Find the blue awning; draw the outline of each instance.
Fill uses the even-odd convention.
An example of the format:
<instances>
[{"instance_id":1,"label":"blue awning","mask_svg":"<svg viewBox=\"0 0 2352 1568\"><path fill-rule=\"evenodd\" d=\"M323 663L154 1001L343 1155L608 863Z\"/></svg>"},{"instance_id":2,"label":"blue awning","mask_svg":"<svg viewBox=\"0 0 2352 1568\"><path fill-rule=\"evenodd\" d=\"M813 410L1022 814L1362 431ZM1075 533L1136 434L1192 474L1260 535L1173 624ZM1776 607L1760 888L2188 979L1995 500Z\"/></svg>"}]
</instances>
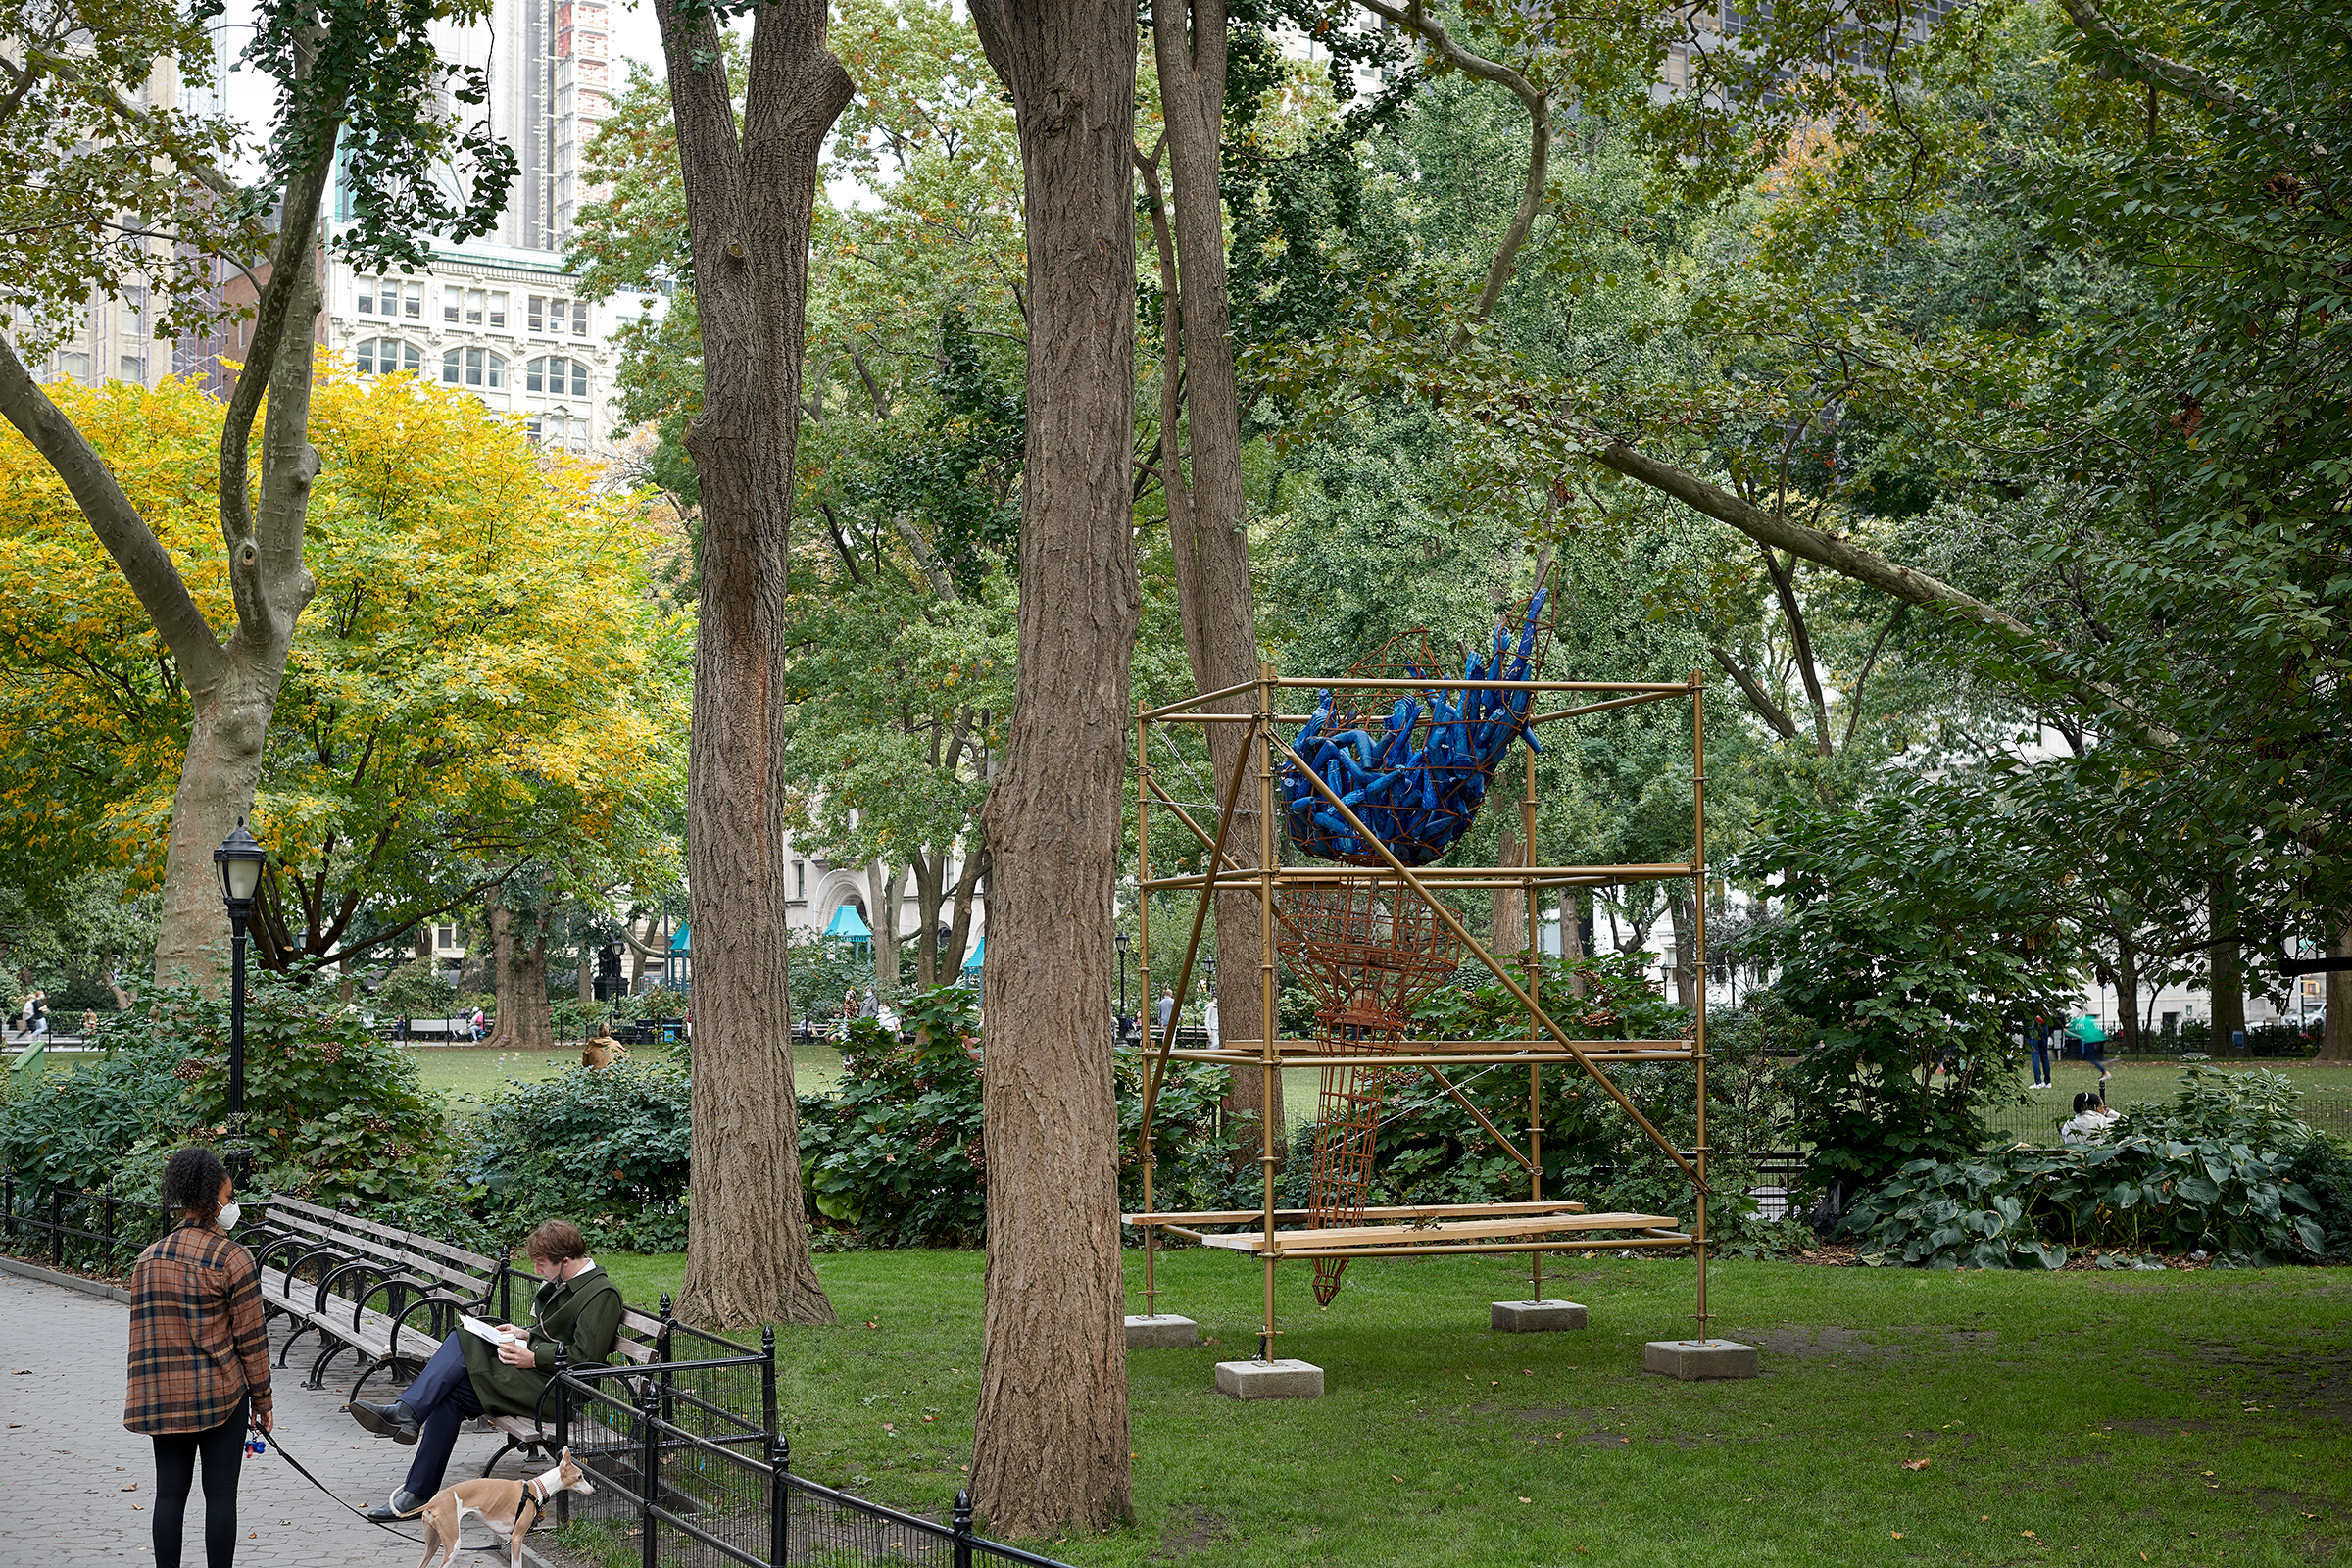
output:
<instances>
[{"instance_id":1,"label":"blue awning","mask_svg":"<svg viewBox=\"0 0 2352 1568\"><path fill-rule=\"evenodd\" d=\"M677 929L670 944L670 952L690 956L690 927L682 923Z\"/></svg>"},{"instance_id":2,"label":"blue awning","mask_svg":"<svg viewBox=\"0 0 2352 1568\"><path fill-rule=\"evenodd\" d=\"M854 905L846 904L837 909L823 934L828 937L845 938L854 941L869 941L872 933Z\"/></svg>"},{"instance_id":3,"label":"blue awning","mask_svg":"<svg viewBox=\"0 0 2352 1568\"><path fill-rule=\"evenodd\" d=\"M985 933L974 943L961 965L964 974L975 974L981 971L985 942Z\"/></svg>"}]
</instances>

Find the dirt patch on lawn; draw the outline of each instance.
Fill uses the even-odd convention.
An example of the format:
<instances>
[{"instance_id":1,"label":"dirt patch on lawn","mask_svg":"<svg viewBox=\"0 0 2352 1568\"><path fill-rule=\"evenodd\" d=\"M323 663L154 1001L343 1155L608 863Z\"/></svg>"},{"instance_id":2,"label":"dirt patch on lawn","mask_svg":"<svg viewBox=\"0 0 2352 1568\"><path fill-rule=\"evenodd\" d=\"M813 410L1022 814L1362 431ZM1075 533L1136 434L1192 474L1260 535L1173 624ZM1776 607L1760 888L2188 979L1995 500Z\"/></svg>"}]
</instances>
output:
<instances>
[{"instance_id":1,"label":"dirt patch on lawn","mask_svg":"<svg viewBox=\"0 0 2352 1568\"><path fill-rule=\"evenodd\" d=\"M1174 1509L1161 1537L1161 1547L1152 1561L1175 1561L1208 1549L1230 1534L1230 1524L1223 1516L1197 1506Z\"/></svg>"},{"instance_id":2,"label":"dirt patch on lawn","mask_svg":"<svg viewBox=\"0 0 2352 1568\"><path fill-rule=\"evenodd\" d=\"M1800 1360L1838 1359L1859 1361L1890 1359L1900 1352L1897 1348L1878 1344L1856 1331L1832 1325L1789 1325L1754 1336L1754 1342L1765 1354L1788 1356Z\"/></svg>"}]
</instances>

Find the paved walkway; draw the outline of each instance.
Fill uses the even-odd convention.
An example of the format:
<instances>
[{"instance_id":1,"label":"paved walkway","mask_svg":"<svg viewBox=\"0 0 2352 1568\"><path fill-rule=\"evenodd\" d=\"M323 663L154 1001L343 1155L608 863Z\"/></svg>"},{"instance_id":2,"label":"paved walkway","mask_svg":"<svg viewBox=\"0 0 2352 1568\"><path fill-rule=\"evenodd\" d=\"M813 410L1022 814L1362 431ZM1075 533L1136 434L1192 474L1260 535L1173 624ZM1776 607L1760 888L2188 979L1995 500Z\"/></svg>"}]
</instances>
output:
<instances>
[{"instance_id":1,"label":"paved walkway","mask_svg":"<svg viewBox=\"0 0 2352 1568\"><path fill-rule=\"evenodd\" d=\"M63 1568L153 1561L149 1514L154 1478L150 1441L122 1427L129 1308L103 1298L0 1273L0 1561ZM275 1440L268 1456L245 1463L240 1490L240 1568L415 1568L421 1549L335 1507L281 1460ZM273 1373L278 1438L344 1499L364 1508L381 1500L404 1473L410 1450L363 1433L341 1408L354 1373L340 1360L320 1391L301 1387L309 1362L299 1346L289 1366ZM449 1478L474 1473L501 1440L487 1434L461 1438ZM201 1476L187 1512L183 1565L203 1564ZM477 1525L468 1525L466 1544L492 1539ZM500 1473L522 1473L512 1455ZM284 1339L273 1323L273 1347Z\"/></svg>"}]
</instances>

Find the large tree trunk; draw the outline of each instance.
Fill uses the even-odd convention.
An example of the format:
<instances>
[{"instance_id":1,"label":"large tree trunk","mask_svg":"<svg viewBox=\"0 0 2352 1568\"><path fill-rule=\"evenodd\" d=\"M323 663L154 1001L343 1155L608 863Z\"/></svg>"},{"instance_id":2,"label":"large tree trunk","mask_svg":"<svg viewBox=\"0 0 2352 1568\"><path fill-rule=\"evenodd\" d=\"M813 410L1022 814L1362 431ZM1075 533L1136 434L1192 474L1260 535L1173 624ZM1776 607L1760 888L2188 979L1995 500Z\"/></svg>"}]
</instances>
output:
<instances>
[{"instance_id":1,"label":"large tree trunk","mask_svg":"<svg viewBox=\"0 0 2352 1568\"><path fill-rule=\"evenodd\" d=\"M512 1051L544 1052L555 1050L556 1042L546 983L546 938L543 926L536 929L528 942L516 941L513 911L494 895L488 909L492 944L491 979L496 998L497 1025L485 1044Z\"/></svg>"},{"instance_id":2,"label":"large tree trunk","mask_svg":"<svg viewBox=\"0 0 2352 1568\"><path fill-rule=\"evenodd\" d=\"M871 946L877 997L890 997L897 992L900 973L901 937L899 921L903 901L904 875L900 868L878 860L869 864L865 872L870 909Z\"/></svg>"},{"instance_id":3,"label":"large tree trunk","mask_svg":"<svg viewBox=\"0 0 2352 1568\"><path fill-rule=\"evenodd\" d=\"M1497 954L1522 952L1527 946L1526 897L1522 889L1514 888L1497 888L1493 891L1489 942L1490 951ZM1517 866L1525 863L1516 806L1503 812L1495 863L1501 866Z\"/></svg>"},{"instance_id":4,"label":"large tree trunk","mask_svg":"<svg viewBox=\"0 0 2352 1568\"><path fill-rule=\"evenodd\" d=\"M2234 1049L2234 1037L2245 1029L2241 946L2235 939L2237 914L2234 898L2234 884L2229 870L2218 872L2209 883L2209 931L2216 937L2209 950L2209 1001L2211 1049L2218 1052Z\"/></svg>"},{"instance_id":5,"label":"large tree trunk","mask_svg":"<svg viewBox=\"0 0 2352 1568\"><path fill-rule=\"evenodd\" d=\"M294 629L316 587L303 563L303 527L318 459L307 439L318 290L314 229L330 160L323 159L289 183L246 364L237 376L223 427L219 492L235 626L223 641L189 593L168 549L154 535L96 452L32 380L7 345L0 342L0 412L52 466L146 611L190 696L190 730L167 846L155 957L157 978L218 982L229 933L211 856L251 808L258 788L263 742L276 701ZM248 502L250 430L256 416L264 418L258 507Z\"/></svg>"},{"instance_id":6,"label":"large tree trunk","mask_svg":"<svg viewBox=\"0 0 2352 1568\"><path fill-rule=\"evenodd\" d=\"M2327 1008L2319 1059L2333 1062L2352 1062L2352 968L2340 968L2327 972L2324 990ZM2330 956L2339 958L2352 958L2352 923L2346 923L2329 949Z\"/></svg>"},{"instance_id":7,"label":"large tree trunk","mask_svg":"<svg viewBox=\"0 0 2352 1568\"><path fill-rule=\"evenodd\" d=\"M2125 1054L2137 1054L2141 1045L2139 995L2138 950L2127 931L2117 932L2117 960L2114 971L2117 996L2118 1033Z\"/></svg>"},{"instance_id":8,"label":"large tree trunk","mask_svg":"<svg viewBox=\"0 0 2352 1568\"><path fill-rule=\"evenodd\" d=\"M1696 988L1698 984L1695 922L1690 896L1677 883L1669 885L1668 911L1671 934L1671 960L1676 1004L1686 1007L1695 1007Z\"/></svg>"},{"instance_id":9,"label":"large tree trunk","mask_svg":"<svg viewBox=\"0 0 2352 1568\"><path fill-rule=\"evenodd\" d=\"M1228 18L1226 0L1175 0L1153 7L1153 44L1164 116L1173 223L1162 227L1161 272L1167 305L1162 375L1160 461L1181 623L1198 690L1219 690L1255 678L1258 663L1240 438L1240 396L1234 361L1220 181L1223 115L1226 101ZM1220 962L1216 990L1222 1035L1237 1045L1255 1040L1261 1028L1259 902L1246 887L1217 897L1213 906L1217 952L1239 961ZM1232 1074L1226 1102L1238 1160L1254 1160L1259 1146L1258 1121L1270 1118L1279 1144L1284 1117L1279 1074L1267 1105L1263 1073ZM1233 859L1247 868L1257 865L1259 838L1255 788L1246 782L1226 843ZM1240 725L1208 725L1210 754L1220 785L1246 756ZM1217 710L1250 711L1253 698L1246 694L1212 705Z\"/></svg>"},{"instance_id":10,"label":"large tree trunk","mask_svg":"<svg viewBox=\"0 0 2352 1568\"><path fill-rule=\"evenodd\" d=\"M1015 704L1007 755L982 818L991 857L984 1134L989 1175L984 1360L972 1466L974 1497L994 1528L1016 1537L1102 1527L1132 1516L1112 1051L1112 924L1134 637L1141 608L1131 519L1134 339L1132 156L1136 58L1133 6L1113 0L972 0L971 13L991 63L1012 91L1023 158L1030 327Z\"/></svg>"},{"instance_id":11,"label":"large tree trunk","mask_svg":"<svg viewBox=\"0 0 2352 1568\"><path fill-rule=\"evenodd\" d=\"M975 897L987 872L989 858L985 843L968 845L966 857L959 866L953 902L949 940L942 954L943 980L950 984L959 979L969 945Z\"/></svg>"},{"instance_id":12,"label":"large tree trunk","mask_svg":"<svg viewBox=\"0 0 2352 1568\"><path fill-rule=\"evenodd\" d=\"M915 881L918 909L918 929L916 933L916 983L919 988L928 989L940 984L938 932L941 913L946 902L945 873L949 855L943 850L935 854L918 851L913 857L910 869Z\"/></svg>"},{"instance_id":13,"label":"large tree trunk","mask_svg":"<svg viewBox=\"0 0 2352 1568\"><path fill-rule=\"evenodd\" d=\"M701 584L688 798L689 873L698 974L691 1119L691 1224L678 1313L705 1323L828 1322L834 1315L810 1262L801 1180L790 1036L785 843L776 779L783 749L780 617L786 598L811 218L821 143L852 92L847 74L825 48L823 0L770 0L756 13L740 140L714 14L656 0L674 113L704 353L704 408L685 435L702 490Z\"/></svg>"}]
</instances>

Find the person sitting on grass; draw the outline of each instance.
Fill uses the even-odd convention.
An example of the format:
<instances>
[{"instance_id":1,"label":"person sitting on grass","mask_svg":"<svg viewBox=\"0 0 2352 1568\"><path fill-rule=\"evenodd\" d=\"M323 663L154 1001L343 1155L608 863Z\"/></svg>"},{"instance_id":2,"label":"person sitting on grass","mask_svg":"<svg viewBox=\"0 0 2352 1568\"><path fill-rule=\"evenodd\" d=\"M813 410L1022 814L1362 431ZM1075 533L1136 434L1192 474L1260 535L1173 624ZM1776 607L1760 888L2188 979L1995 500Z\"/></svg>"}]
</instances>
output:
<instances>
[{"instance_id":1,"label":"person sitting on grass","mask_svg":"<svg viewBox=\"0 0 2352 1568\"><path fill-rule=\"evenodd\" d=\"M483 1415L534 1416L562 1343L570 1365L604 1363L612 1352L624 1307L619 1289L589 1255L581 1232L567 1221L549 1220L532 1231L524 1246L542 1284L534 1296L529 1329L500 1325L507 1340L498 1345L463 1329L450 1333L406 1392L391 1404L351 1403L351 1414L368 1432L418 1447L403 1486L367 1517L381 1522L416 1517L439 1491L460 1426L467 1418Z\"/></svg>"},{"instance_id":2,"label":"person sitting on grass","mask_svg":"<svg viewBox=\"0 0 2352 1568\"><path fill-rule=\"evenodd\" d=\"M2106 1108L2103 1098L2095 1092L2082 1092L2075 1097L2073 1117L2061 1127L2063 1141L2068 1145L2082 1146L2104 1142L2107 1132L2119 1118L2119 1114Z\"/></svg>"}]
</instances>

